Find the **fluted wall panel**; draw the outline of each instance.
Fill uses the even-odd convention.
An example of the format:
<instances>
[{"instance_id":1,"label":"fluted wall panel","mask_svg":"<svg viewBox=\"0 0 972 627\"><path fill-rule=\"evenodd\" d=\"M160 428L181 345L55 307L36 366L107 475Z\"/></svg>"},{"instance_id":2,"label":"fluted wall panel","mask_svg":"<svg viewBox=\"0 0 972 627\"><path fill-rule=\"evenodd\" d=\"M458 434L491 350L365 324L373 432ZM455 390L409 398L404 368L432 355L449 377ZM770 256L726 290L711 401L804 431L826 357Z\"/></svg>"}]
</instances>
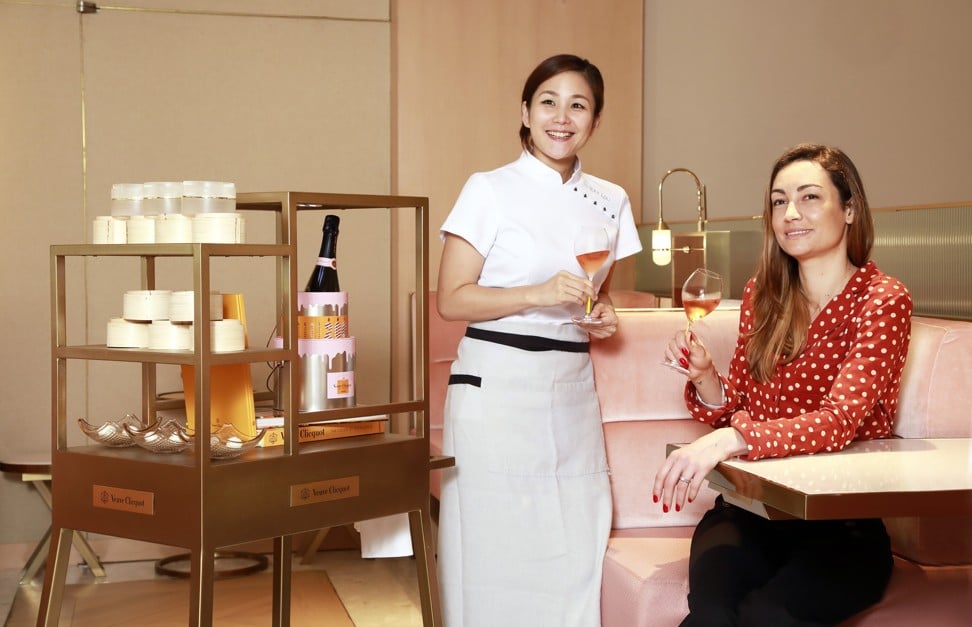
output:
<instances>
[{"instance_id":1,"label":"fluted wall panel","mask_svg":"<svg viewBox=\"0 0 972 627\"><path fill-rule=\"evenodd\" d=\"M912 293L916 315L972 319L972 205L924 209L907 209L875 212L876 237L873 258L883 271L902 280Z\"/></svg>"}]
</instances>

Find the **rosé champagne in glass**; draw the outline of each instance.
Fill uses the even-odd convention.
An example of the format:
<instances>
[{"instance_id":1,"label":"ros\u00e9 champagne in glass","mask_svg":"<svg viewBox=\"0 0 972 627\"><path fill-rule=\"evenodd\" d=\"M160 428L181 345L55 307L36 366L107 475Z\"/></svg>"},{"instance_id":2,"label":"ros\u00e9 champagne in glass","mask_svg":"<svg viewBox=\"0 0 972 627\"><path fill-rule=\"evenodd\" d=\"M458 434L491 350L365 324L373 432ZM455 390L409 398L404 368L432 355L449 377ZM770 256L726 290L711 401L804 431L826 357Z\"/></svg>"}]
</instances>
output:
<instances>
[{"instance_id":1,"label":"ros\u00e9 champagne in glass","mask_svg":"<svg viewBox=\"0 0 972 627\"><path fill-rule=\"evenodd\" d=\"M589 280L593 281L595 274L607 261L610 255L610 238L606 229L602 226L583 226L574 238L574 250L576 259ZM584 316L571 318L576 323L586 325L597 325L602 324L601 320L590 316L593 304L592 300L589 296L586 302L585 312Z\"/></svg>"}]
</instances>

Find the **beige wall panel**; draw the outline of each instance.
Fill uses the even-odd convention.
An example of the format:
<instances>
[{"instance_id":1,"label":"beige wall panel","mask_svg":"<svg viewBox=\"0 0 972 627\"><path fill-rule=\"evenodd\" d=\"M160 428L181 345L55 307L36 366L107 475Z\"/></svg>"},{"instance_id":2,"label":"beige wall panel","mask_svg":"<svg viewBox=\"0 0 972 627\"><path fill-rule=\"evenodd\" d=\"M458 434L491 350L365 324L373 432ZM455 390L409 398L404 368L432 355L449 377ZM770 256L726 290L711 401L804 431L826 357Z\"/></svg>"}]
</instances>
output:
<instances>
[{"instance_id":1,"label":"beige wall panel","mask_svg":"<svg viewBox=\"0 0 972 627\"><path fill-rule=\"evenodd\" d=\"M844 1L752 0L745 2L645 0L645 190L651 191L668 168L682 166L694 169L708 186L709 215L717 218L761 213L763 193L771 163L787 146L803 141L830 143L843 147L861 169L872 206L888 206L969 200L972 133L967 104L972 96L972 42L966 28L972 18L972 5L963 0L870 0ZM673 177L665 189L665 216L671 220L694 220L694 191L687 177ZM645 198L654 217L658 199Z\"/></svg>"},{"instance_id":2,"label":"beige wall panel","mask_svg":"<svg viewBox=\"0 0 972 627\"><path fill-rule=\"evenodd\" d=\"M583 0L500 0L489 2L456 2L452 0L399 1L393 3L396 58L396 186L399 193L429 195L431 207L431 283L435 286L441 245L436 235L467 177L473 172L492 169L514 160L519 154L520 98L524 79L540 60L556 53L571 52L588 58L600 68L607 84L602 126L582 154L585 170L625 186L636 208L641 199L642 3L620 0L594 3Z\"/></svg>"},{"instance_id":3,"label":"beige wall panel","mask_svg":"<svg viewBox=\"0 0 972 627\"><path fill-rule=\"evenodd\" d=\"M108 212L111 183L156 180L213 179L235 181L240 191L297 190L385 194L390 190L390 31L387 2L273 2L274 13L338 14L342 19L291 19L106 10L81 16L69 5L41 7L0 2L0 200L8 222L0 232L2 294L19 305L0 308L7 352L18 357L4 361L1 394L7 410L0 422L2 441L38 448L49 446L50 412L49 244L90 242L90 219ZM358 399L373 401L389 395L391 224L386 212L343 213L340 248L342 286L350 293L353 332L359 341ZM120 312L123 291L138 288L139 263L98 258L69 268L71 341L104 342L106 320ZM71 367L68 418L106 419L138 407L137 370L124 365L75 363ZM265 343L273 328L272 261L256 259L218 265L214 287L245 293L251 343ZM0 485L0 543L25 542L40 534L44 515L31 506L36 497L6 477ZM303 286L319 247L322 212L306 212L300 218L298 284ZM188 289L192 279L178 261L160 262L159 288ZM272 231L266 216L247 213L248 241L269 241ZM159 2L151 6L257 10L259 3ZM83 167L81 146L82 86L86 105L86 159ZM176 368L168 368L158 389L179 385ZM254 385L260 390L266 368L255 367ZM7 512L34 512L36 517L13 519Z\"/></svg>"},{"instance_id":4,"label":"beige wall panel","mask_svg":"<svg viewBox=\"0 0 972 627\"><path fill-rule=\"evenodd\" d=\"M81 194L79 89L77 17L69 11L0 4L0 216L4 216L0 236L0 327L4 356L0 364L0 396L4 409L0 417L0 454L5 455L22 450L42 450L50 446L50 306L48 248L51 241L73 238L80 228L81 216L68 210L77 207ZM29 486L4 474L0 480L0 544L37 538L42 534L48 514Z\"/></svg>"},{"instance_id":5,"label":"beige wall panel","mask_svg":"<svg viewBox=\"0 0 972 627\"><path fill-rule=\"evenodd\" d=\"M429 196L429 288L435 289L441 252L438 230L470 173L496 168L515 159L519 153L520 97L524 80L540 60L565 51L589 58L601 69L607 87L601 128L582 153L585 170L618 183L626 189L635 207L641 204L642 43L643 3L630 0L612 0L595 3L584 0L494 0L487 2L444 0L392 0L394 67L393 189L398 193ZM406 363L409 347L408 316L398 313L393 357L396 364ZM396 303L404 303L414 290L414 267L401 262L396 273ZM399 224L394 238L399 260L407 259L414 236L411 222ZM633 284L633 266L623 263L615 274L615 285ZM396 394L407 395L409 390L398 387Z\"/></svg>"},{"instance_id":6,"label":"beige wall panel","mask_svg":"<svg viewBox=\"0 0 972 627\"><path fill-rule=\"evenodd\" d=\"M94 214L104 213L111 183L125 181L206 179L235 181L239 190L298 190L385 193L388 188L389 103L388 98L388 24L317 20L290 20L147 13L102 12L85 20L89 204ZM356 264L351 251L387 237L387 223L352 229L347 218L341 233L342 277L351 297L354 327L363 348L386 356L360 365L361 397L388 396L388 291L377 288L391 263L387 246L379 247ZM268 291L254 285L271 286L273 267L243 261L213 284L223 292L242 291L246 297L251 341L265 344L275 323ZM116 314L122 290L137 288L137 266L124 281L91 280L90 319L92 333L102 333L103 321ZM319 246L321 214L302 216L299 275L308 272ZM162 275L160 289L189 289L191 276L185 269ZM251 241L265 240L272 231L251 221L247 230ZM102 408L93 397L88 412L96 416ZM258 389L265 375L257 369ZM124 51L125 63L119 63L119 51Z\"/></svg>"}]
</instances>

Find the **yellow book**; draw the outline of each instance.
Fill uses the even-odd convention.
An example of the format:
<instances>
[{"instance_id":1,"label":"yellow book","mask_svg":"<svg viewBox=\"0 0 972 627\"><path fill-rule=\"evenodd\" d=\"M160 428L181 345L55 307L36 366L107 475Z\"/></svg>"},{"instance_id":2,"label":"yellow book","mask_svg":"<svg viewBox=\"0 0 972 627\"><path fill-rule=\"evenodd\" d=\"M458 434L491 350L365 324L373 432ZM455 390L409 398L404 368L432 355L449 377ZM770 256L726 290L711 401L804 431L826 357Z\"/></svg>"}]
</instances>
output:
<instances>
[{"instance_id":1,"label":"yellow book","mask_svg":"<svg viewBox=\"0 0 972 627\"><path fill-rule=\"evenodd\" d=\"M384 425L387 420L381 419L375 420L363 420L343 422L313 423L298 425L298 440L302 443L374 434L384 433ZM273 427L268 429L258 445L260 447L270 447L284 445L284 427Z\"/></svg>"},{"instance_id":2,"label":"yellow book","mask_svg":"<svg viewBox=\"0 0 972 627\"><path fill-rule=\"evenodd\" d=\"M229 423L244 435L251 437L256 436L254 396L250 363L212 366L210 370L210 415L211 429L216 429L219 425ZM181 370L183 382L187 421L187 428L194 433L194 411L195 407L194 366L182 366ZM243 294L223 294L223 319L241 319L244 332L244 346L248 346L246 339L246 321Z\"/></svg>"}]
</instances>

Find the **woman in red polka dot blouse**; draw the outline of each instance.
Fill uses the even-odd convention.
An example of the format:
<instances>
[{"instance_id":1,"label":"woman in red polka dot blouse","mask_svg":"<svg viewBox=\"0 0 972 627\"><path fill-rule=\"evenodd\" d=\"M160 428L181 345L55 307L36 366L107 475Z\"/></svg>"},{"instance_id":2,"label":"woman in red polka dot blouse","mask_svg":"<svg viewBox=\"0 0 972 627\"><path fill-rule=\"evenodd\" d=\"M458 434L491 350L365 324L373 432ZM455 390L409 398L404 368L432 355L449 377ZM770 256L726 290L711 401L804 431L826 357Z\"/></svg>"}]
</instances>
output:
<instances>
[{"instance_id":1,"label":"woman in red polka dot blouse","mask_svg":"<svg viewBox=\"0 0 972 627\"><path fill-rule=\"evenodd\" d=\"M718 373L703 345L679 332L664 353L688 369L685 399L693 417L714 427L713 431L672 453L654 478L653 499L667 511L695 498L708 472L721 461L736 456L751 460L840 450L854 440L890 437L910 332L912 300L902 283L882 273L869 258L873 241L873 222L861 179L851 160L837 148L803 143L784 152L772 170L764 214L765 236L759 267L745 288L741 308L738 344L727 374ZM881 519L824 521L770 521L723 502L721 495L694 532L689 565L689 614L682 625L833 625L879 601L893 567L889 542Z\"/></svg>"}]
</instances>

